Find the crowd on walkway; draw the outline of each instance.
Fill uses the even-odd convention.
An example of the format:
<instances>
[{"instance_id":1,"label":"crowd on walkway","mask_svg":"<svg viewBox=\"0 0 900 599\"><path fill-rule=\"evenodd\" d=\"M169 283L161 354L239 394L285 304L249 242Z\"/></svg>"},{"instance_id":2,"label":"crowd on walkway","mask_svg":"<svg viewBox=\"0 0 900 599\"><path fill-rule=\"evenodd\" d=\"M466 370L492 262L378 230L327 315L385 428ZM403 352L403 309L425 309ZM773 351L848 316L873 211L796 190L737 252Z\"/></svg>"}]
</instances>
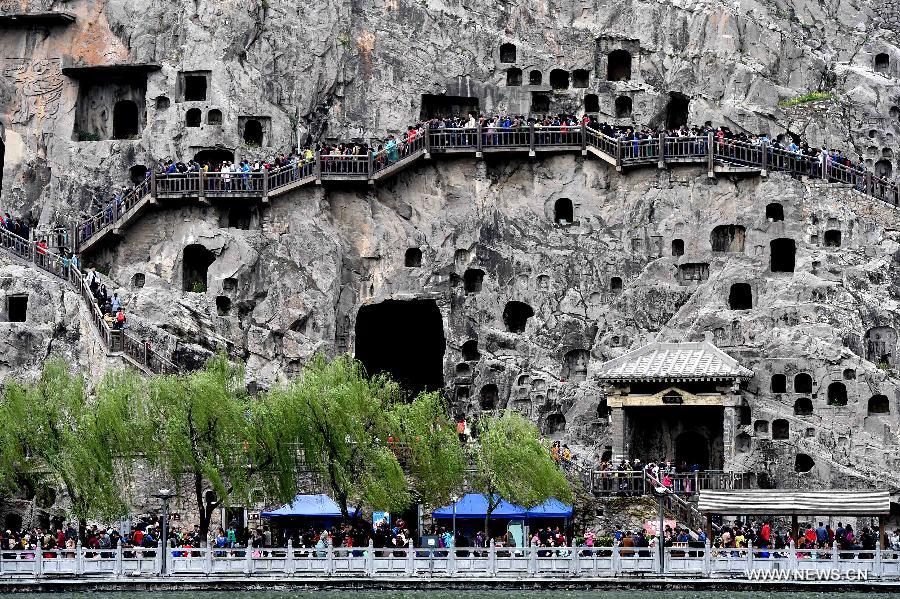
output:
<instances>
[{"instance_id":1,"label":"crowd on walkway","mask_svg":"<svg viewBox=\"0 0 900 599\"><path fill-rule=\"evenodd\" d=\"M84 275L86 284L107 325L114 330L122 330L125 326L127 320L125 315L124 306L117 293L110 294L105 284L100 278L95 269L91 269Z\"/></svg>"},{"instance_id":2,"label":"crowd on walkway","mask_svg":"<svg viewBox=\"0 0 900 599\"><path fill-rule=\"evenodd\" d=\"M839 550L848 551L875 551L879 541L879 529L865 526L859 532L855 531L852 525L838 522L836 528L819 521L816 527L812 522L799 529L796 539L785 526L776 527L771 519L746 523L738 520L721 526L712 546L722 549L752 547L760 550L760 557L769 557L769 552L781 552L788 548L793 540L795 550L799 550L798 557L814 557L824 551L832 551L836 543ZM896 530L888 534L888 547L893 550L900 550L900 530Z\"/></svg>"},{"instance_id":3,"label":"crowd on walkway","mask_svg":"<svg viewBox=\"0 0 900 599\"><path fill-rule=\"evenodd\" d=\"M216 161L191 159L187 161L165 159L156 166L159 176L198 173L219 173L207 183L211 190L245 190L258 192L261 188L260 180L252 174L285 169L298 180L312 164L317 154L322 157L322 166L325 173L346 173L365 172L370 156L376 171L404 157L430 131L437 145L461 146L477 144L477 128L481 126L483 146L525 144L526 135L533 127L537 145L567 144L583 125L621 143L625 159L656 158L660 147L654 141L662 134L684 140L688 144L696 144L697 154L705 154L708 137L712 133L719 154L732 156L737 161L758 161L764 143L768 148L768 162L772 168L793 168L817 176L833 172L831 166L844 166L853 176L847 178L862 191L869 171L863 163L854 161L841 150L815 147L795 135L773 139L767 135L733 131L727 126L715 127L710 123L700 126L685 126L665 130L629 125L618 125L600 121L593 115L558 114L533 117L518 114L497 114L492 116L469 114L464 116L442 117L423 120L408 127L402 134L389 136L381 143L371 145L363 142L325 143L278 153L263 159L243 159ZM100 211L100 226L113 222L127 195L146 182L142 182L129 189L124 186L116 192ZM81 238L89 238L97 226L89 221L82 224ZM890 181L888 175L873 176L872 180L884 190Z\"/></svg>"}]
</instances>

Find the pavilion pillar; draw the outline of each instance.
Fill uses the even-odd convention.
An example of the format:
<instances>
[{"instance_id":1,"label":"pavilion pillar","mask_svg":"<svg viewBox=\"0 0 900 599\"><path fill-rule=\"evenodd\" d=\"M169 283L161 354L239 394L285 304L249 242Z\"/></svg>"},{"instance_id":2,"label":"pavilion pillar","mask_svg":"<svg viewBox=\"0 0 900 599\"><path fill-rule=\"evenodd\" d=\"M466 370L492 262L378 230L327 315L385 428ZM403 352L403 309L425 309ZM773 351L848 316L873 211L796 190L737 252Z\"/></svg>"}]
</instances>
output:
<instances>
[{"instance_id":1,"label":"pavilion pillar","mask_svg":"<svg viewBox=\"0 0 900 599\"><path fill-rule=\"evenodd\" d=\"M734 471L735 468L733 463L736 453L736 445L737 429L740 423L740 419L738 413L742 400L739 384L735 383L723 399L723 451L723 463L720 468L726 471Z\"/></svg>"},{"instance_id":2,"label":"pavilion pillar","mask_svg":"<svg viewBox=\"0 0 900 599\"><path fill-rule=\"evenodd\" d=\"M887 518L883 515L879 515L879 545L881 550L887 549L886 528L887 522Z\"/></svg>"},{"instance_id":3,"label":"pavilion pillar","mask_svg":"<svg viewBox=\"0 0 900 599\"><path fill-rule=\"evenodd\" d=\"M712 528L712 514L707 512L706 517L706 529L707 543L711 545L713 537Z\"/></svg>"},{"instance_id":4,"label":"pavilion pillar","mask_svg":"<svg viewBox=\"0 0 900 599\"><path fill-rule=\"evenodd\" d=\"M627 458L628 448L626 447L625 430L625 417L621 392L618 388L613 396L608 396L609 417L612 449L612 460L614 461L618 458Z\"/></svg>"},{"instance_id":5,"label":"pavilion pillar","mask_svg":"<svg viewBox=\"0 0 900 599\"><path fill-rule=\"evenodd\" d=\"M791 534L795 544L798 540L799 528L798 519L798 515L792 513L791 520Z\"/></svg>"}]
</instances>

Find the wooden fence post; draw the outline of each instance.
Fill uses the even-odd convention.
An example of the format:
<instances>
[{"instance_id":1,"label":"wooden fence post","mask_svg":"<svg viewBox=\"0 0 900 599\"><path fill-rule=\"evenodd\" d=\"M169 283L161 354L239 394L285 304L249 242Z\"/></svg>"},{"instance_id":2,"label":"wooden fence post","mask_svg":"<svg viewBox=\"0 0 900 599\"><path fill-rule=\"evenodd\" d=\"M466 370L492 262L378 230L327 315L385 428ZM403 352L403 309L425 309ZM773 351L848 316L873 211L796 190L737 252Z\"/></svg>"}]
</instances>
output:
<instances>
[{"instance_id":1,"label":"wooden fence post","mask_svg":"<svg viewBox=\"0 0 900 599\"><path fill-rule=\"evenodd\" d=\"M658 135L658 169L665 169L665 133L663 132Z\"/></svg>"},{"instance_id":2,"label":"wooden fence post","mask_svg":"<svg viewBox=\"0 0 900 599\"><path fill-rule=\"evenodd\" d=\"M480 121L479 121L476 128L476 158L481 158L483 155L483 136L482 138L483 127Z\"/></svg>"}]
</instances>

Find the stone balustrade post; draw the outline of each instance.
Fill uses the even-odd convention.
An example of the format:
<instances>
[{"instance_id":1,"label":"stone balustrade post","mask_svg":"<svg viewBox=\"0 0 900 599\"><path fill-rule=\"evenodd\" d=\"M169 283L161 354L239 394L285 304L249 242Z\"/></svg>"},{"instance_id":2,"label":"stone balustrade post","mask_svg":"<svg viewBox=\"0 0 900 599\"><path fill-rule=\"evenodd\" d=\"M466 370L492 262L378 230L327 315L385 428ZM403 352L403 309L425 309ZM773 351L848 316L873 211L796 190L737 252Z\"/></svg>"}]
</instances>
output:
<instances>
[{"instance_id":1,"label":"stone balustrade post","mask_svg":"<svg viewBox=\"0 0 900 599\"><path fill-rule=\"evenodd\" d=\"M205 567L204 569L207 576L213 573L213 551L211 547L208 542L205 548Z\"/></svg>"},{"instance_id":2,"label":"stone balustrade post","mask_svg":"<svg viewBox=\"0 0 900 599\"><path fill-rule=\"evenodd\" d=\"M248 544L245 550L245 554L244 573L248 575L252 575L254 571L254 564L252 555L253 553L253 548Z\"/></svg>"},{"instance_id":3,"label":"stone balustrade post","mask_svg":"<svg viewBox=\"0 0 900 599\"><path fill-rule=\"evenodd\" d=\"M292 541L292 539L288 539L285 560L285 573L289 575L294 574L294 551Z\"/></svg>"},{"instance_id":4,"label":"stone balustrade post","mask_svg":"<svg viewBox=\"0 0 900 599\"><path fill-rule=\"evenodd\" d=\"M375 562L374 557L374 545L372 540L370 537L365 557L365 572L367 576L372 577L374 574L374 566Z\"/></svg>"},{"instance_id":5,"label":"stone balustrade post","mask_svg":"<svg viewBox=\"0 0 900 599\"><path fill-rule=\"evenodd\" d=\"M84 548L80 539L76 542L75 559L76 562L75 567L75 572L76 576L81 576L84 572Z\"/></svg>"},{"instance_id":6,"label":"stone balustrade post","mask_svg":"<svg viewBox=\"0 0 900 599\"><path fill-rule=\"evenodd\" d=\"M704 543L703 556L703 562L702 571L704 576L707 577L711 574L711 544L709 539L707 538Z\"/></svg>"},{"instance_id":7,"label":"stone balustrade post","mask_svg":"<svg viewBox=\"0 0 900 599\"><path fill-rule=\"evenodd\" d=\"M452 546L448 549L447 558L447 571L448 575L453 576L456 574L456 566L457 568L456 559L456 539L454 538Z\"/></svg>"},{"instance_id":8,"label":"stone balustrade post","mask_svg":"<svg viewBox=\"0 0 900 599\"><path fill-rule=\"evenodd\" d=\"M43 574L43 557L40 540L38 540L36 544L35 555L35 566L34 573L35 577L41 577Z\"/></svg>"},{"instance_id":9,"label":"stone balustrade post","mask_svg":"<svg viewBox=\"0 0 900 599\"><path fill-rule=\"evenodd\" d=\"M798 567L795 541L792 538L789 543L788 552L788 569L793 570Z\"/></svg>"},{"instance_id":10,"label":"stone balustrade post","mask_svg":"<svg viewBox=\"0 0 900 599\"><path fill-rule=\"evenodd\" d=\"M328 546L326 553L326 575L331 576L335 573L335 567L334 554L335 550L334 546Z\"/></svg>"},{"instance_id":11,"label":"stone balustrade post","mask_svg":"<svg viewBox=\"0 0 900 599\"><path fill-rule=\"evenodd\" d=\"M114 571L114 575L118 577L123 575L123 551L121 539L119 539L116 545L116 549Z\"/></svg>"},{"instance_id":12,"label":"stone balustrade post","mask_svg":"<svg viewBox=\"0 0 900 599\"><path fill-rule=\"evenodd\" d=\"M748 541L747 551L746 558L747 562L747 566L746 570L749 572L753 570L754 563L753 546L752 541Z\"/></svg>"},{"instance_id":13,"label":"stone balustrade post","mask_svg":"<svg viewBox=\"0 0 900 599\"><path fill-rule=\"evenodd\" d=\"M408 543L406 557L405 572L407 576L412 576L415 570L415 553L413 550L413 542L411 538Z\"/></svg>"},{"instance_id":14,"label":"stone balustrade post","mask_svg":"<svg viewBox=\"0 0 900 599\"><path fill-rule=\"evenodd\" d=\"M832 568L837 570L839 566L838 542L835 540L832 546Z\"/></svg>"}]
</instances>

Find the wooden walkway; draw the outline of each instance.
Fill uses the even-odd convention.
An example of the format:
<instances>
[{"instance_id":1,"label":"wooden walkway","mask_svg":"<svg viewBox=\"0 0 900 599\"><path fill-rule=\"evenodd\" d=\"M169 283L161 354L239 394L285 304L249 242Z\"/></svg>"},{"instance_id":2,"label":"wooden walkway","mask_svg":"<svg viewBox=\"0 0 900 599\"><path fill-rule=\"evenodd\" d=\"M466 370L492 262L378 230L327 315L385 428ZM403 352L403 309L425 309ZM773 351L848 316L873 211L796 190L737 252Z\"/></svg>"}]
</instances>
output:
<instances>
[{"instance_id":1,"label":"wooden walkway","mask_svg":"<svg viewBox=\"0 0 900 599\"><path fill-rule=\"evenodd\" d=\"M684 164L705 165L710 178L719 174L767 177L769 172L781 172L850 186L860 192L895 206L900 205L900 190L895 182L883 182L861 168L844 166L761 143L716 140L713 135L681 137L660 136L641 140L627 140L609 137L586 126L539 128L532 126L520 129L457 129L433 128L398 147L369 155L335 156L318 154L298 164L261 172L237 173L209 173L197 172L158 175L153 173L150 178L130 191L118 202L73 227L74 251L88 253L109 237L118 237L150 207L170 203L250 200L263 203L301 187L328 184L342 185L363 184L375 185L422 160L448 155L470 155L477 158L503 154L535 156L539 154L574 152L599 159L613 166L620 172L635 168L655 167L660 168Z\"/></svg>"}]
</instances>

